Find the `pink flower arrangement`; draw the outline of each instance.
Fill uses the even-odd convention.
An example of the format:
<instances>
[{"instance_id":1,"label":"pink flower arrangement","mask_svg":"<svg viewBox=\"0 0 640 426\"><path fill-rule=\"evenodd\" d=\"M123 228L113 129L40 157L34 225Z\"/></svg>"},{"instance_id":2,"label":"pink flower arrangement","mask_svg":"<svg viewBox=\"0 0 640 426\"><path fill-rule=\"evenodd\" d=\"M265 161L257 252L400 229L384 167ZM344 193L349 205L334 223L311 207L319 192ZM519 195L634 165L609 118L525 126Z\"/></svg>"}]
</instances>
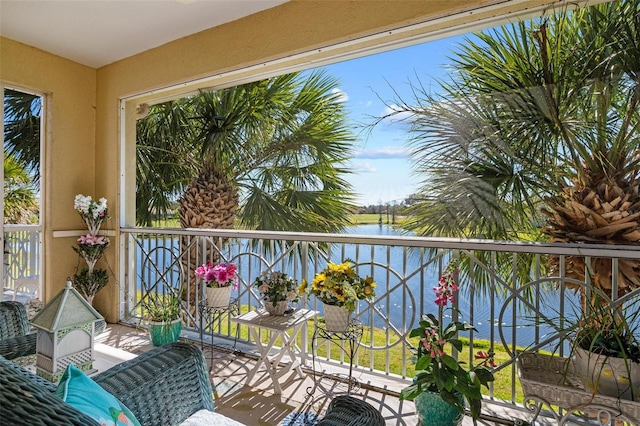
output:
<instances>
[{"instance_id":1,"label":"pink flower arrangement","mask_svg":"<svg viewBox=\"0 0 640 426\"><path fill-rule=\"evenodd\" d=\"M447 302L455 303L455 293L458 289L454 275L457 271L456 262L454 261L449 263L439 280L438 286L433 288L436 294L435 302L439 307L447 306Z\"/></svg>"},{"instance_id":2,"label":"pink flower arrangement","mask_svg":"<svg viewBox=\"0 0 640 426\"><path fill-rule=\"evenodd\" d=\"M109 245L109 239L103 236L97 235L103 222L109 218L106 199L101 197L98 201L94 201L91 196L85 196L81 194L77 194L74 200L74 208L78 213L86 225L89 232L85 235L80 236L77 240L77 246L72 246L73 250L81 256L85 261L87 266L81 269L78 267L75 273L71 279L75 288L91 303L96 293L108 283L108 274L106 270L94 268L96 264L103 255Z\"/></svg>"},{"instance_id":3,"label":"pink flower arrangement","mask_svg":"<svg viewBox=\"0 0 640 426\"><path fill-rule=\"evenodd\" d=\"M209 263L199 266L195 271L195 276L203 280L208 287L216 288L232 286L234 290L238 288L237 267L232 263L222 263L214 264Z\"/></svg>"},{"instance_id":4,"label":"pink flower arrangement","mask_svg":"<svg viewBox=\"0 0 640 426\"><path fill-rule=\"evenodd\" d=\"M95 265L97 262L103 255L109 244L109 239L103 236L94 235L89 233L81 236L77 239L78 247L71 247L86 260L88 271L90 274L94 272Z\"/></svg>"},{"instance_id":5,"label":"pink flower arrangement","mask_svg":"<svg viewBox=\"0 0 640 426\"><path fill-rule=\"evenodd\" d=\"M83 244L94 246L97 245L104 245L108 244L108 240L103 236L101 236L93 235L89 233L87 234L79 237L77 241L78 243Z\"/></svg>"},{"instance_id":6,"label":"pink flower arrangement","mask_svg":"<svg viewBox=\"0 0 640 426\"><path fill-rule=\"evenodd\" d=\"M458 259L452 259L443 272L436 287L433 287L438 312L437 316L430 313L422 316L419 326L410 331L409 337L419 337L420 341L417 348L416 375L412 384L401 391L400 399L413 399L427 390L439 392L445 401L463 413L465 409L464 399L468 403L472 418L477 419L480 414L482 399L481 387L487 387L494 379L492 369L496 367L493 352L478 351L475 357L479 364L467 367L449 354L454 347L458 352L462 352L463 344L458 337L459 332L478 331L466 322L454 321L448 324L444 324L444 310L450 301L453 306L458 288L456 281L458 270ZM455 306L446 309L456 310Z\"/></svg>"}]
</instances>

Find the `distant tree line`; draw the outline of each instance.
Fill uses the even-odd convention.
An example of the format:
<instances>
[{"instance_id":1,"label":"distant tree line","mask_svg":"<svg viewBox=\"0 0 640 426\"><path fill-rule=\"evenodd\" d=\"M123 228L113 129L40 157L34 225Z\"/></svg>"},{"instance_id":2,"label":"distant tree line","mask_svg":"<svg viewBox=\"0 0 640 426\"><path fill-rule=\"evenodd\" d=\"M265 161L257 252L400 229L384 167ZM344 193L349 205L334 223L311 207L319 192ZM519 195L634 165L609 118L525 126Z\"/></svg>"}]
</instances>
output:
<instances>
[{"instance_id":1,"label":"distant tree line","mask_svg":"<svg viewBox=\"0 0 640 426\"><path fill-rule=\"evenodd\" d=\"M376 204L365 205L357 207L357 214L377 214L381 213L383 214L395 212L396 215L405 215L407 208L417 203L419 199L417 194L412 194L403 200L383 201Z\"/></svg>"}]
</instances>

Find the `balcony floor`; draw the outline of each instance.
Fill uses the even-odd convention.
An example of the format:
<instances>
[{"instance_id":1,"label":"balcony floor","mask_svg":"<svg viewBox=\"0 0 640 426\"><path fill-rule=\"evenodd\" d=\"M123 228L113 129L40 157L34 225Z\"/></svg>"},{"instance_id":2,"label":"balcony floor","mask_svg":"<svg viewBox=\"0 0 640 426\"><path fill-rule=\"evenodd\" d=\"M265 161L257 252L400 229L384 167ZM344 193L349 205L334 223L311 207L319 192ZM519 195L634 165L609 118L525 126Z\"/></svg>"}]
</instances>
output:
<instances>
[{"instance_id":1,"label":"balcony floor","mask_svg":"<svg viewBox=\"0 0 640 426\"><path fill-rule=\"evenodd\" d=\"M265 370L260 370L250 384L246 384L248 372L255 366L256 358L240 347L242 352L229 350L205 345L204 352L210 368L210 375L214 390L216 411L247 425L263 426L268 425L305 425L305 416L322 415L334 395L346 393L347 386L343 382L331 379L323 379L322 384L325 389L316 388L310 395L308 391L314 384L312 373L305 368L305 378L300 378L294 371L279 379L283 390L282 395L275 395L268 375ZM146 330L123 325L108 324L104 332L96 337L96 351L100 353L95 367L99 369L105 369L129 356L127 353L139 354L152 348ZM386 383L379 377L368 377L361 376L357 378L362 385L352 394L364 400L380 410L388 425L418 425L413 402L401 401L395 396L372 390L366 384L376 382L376 388L394 389L399 385L390 381ZM506 424L479 420L478 425ZM466 417L462 425L473 425L473 419ZM510 419L506 412L502 412L499 417Z\"/></svg>"}]
</instances>

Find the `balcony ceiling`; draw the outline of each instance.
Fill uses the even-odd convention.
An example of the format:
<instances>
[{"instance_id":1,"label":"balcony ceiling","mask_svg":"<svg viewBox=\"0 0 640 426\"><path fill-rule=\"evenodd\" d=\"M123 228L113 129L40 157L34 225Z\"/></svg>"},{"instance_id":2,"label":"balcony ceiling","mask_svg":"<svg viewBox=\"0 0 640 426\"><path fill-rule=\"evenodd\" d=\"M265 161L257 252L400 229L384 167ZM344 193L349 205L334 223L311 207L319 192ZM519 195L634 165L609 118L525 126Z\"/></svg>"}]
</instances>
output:
<instances>
[{"instance_id":1,"label":"balcony ceiling","mask_svg":"<svg viewBox=\"0 0 640 426\"><path fill-rule=\"evenodd\" d=\"M0 35L49 52L91 67L97 68L186 36L235 20L284 3L289 0L131 0L123 1L103 0L63 1L57 0L25 1L13 1L1 0L0 5Z\"/></svg>"}]
</instances>

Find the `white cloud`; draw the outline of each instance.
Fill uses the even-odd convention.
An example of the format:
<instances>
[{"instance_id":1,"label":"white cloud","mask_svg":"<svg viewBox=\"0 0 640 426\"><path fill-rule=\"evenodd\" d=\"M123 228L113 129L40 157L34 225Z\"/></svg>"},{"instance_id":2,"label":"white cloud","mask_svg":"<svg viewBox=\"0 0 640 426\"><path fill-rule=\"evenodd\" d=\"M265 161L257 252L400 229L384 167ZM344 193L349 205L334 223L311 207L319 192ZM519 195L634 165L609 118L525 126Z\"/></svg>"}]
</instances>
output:
<instances>
[{"instance_id":1,"label":"white cloud","mask_svg":"<svg viewBox=\"0 0 640 426\"><path fill-rule=\"evenodd\" d=\"M348 101L350 99L349 98L348 94L340 89L334 88L331 93L337 95L337 101L343 103Z\"/></svg>"},{"instance_id":2,"label":"white cloud","mask_svg":"<svg viewBox=\"0 0 640 426\"><path fill-rule=\"evenodd\" d=\"M354 162L351 168L352 172L357 173L378 173L378 169L375 166L368 162Z\"/></svg>"},{"instance_id":3,"label":"white cloud","mask_svg":"<svg viewBox=\"0 0 640 426\"><path fill-rule=\"evenodd\" d=\"M405 158L408 156L408 152L407 148L399 146L385 146L385 147L365 149L359 152L354 153L354 158L365 159L382 159L401 158Z\"/></svg>"}]
</instances>

